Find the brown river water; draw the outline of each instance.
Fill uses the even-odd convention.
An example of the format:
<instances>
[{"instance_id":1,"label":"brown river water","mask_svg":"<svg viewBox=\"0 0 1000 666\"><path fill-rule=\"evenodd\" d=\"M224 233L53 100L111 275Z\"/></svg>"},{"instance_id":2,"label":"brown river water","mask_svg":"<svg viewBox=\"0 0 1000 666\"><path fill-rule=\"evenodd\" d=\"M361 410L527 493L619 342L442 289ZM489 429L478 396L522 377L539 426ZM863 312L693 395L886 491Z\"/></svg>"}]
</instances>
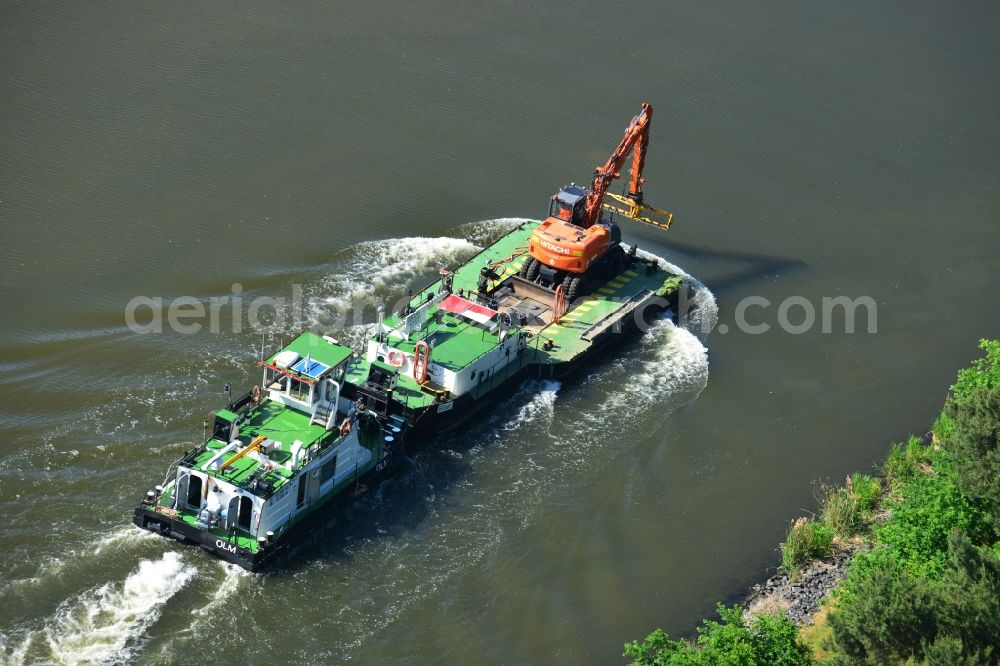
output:
<instances>
[{"instance_id":1,"label":"brown river water","mask_svg":"<svg viewBox=\"0 0 1000 666\"><path fill-rule=\"evenodd\" d=\"M814 482L872 468L893 441L927 429L957 368L975 356L978 337L1000 336L997 258L1000 240L1000 5L988 2L845 2L421 3L61 3L4 1L0 11L0 662L23 663L489 663L620 664L621 644L659 626L678 636L771 571L788 521L814 507ZM646 187L648 200L678 215L670 233L628 224L624 237L697 278L699 311L685 328L662 321L568 382L529 382L467 431L422 442L396 476L334 517L273 572L253 576L131 526L131 508L176 457L199 442L204 418L224 404L223 382L244 390L253 379L262 335L223 307L219 331L136 333L126 325L125 308L137 297L198 300L300 296L300 322L286 318L266 344L361 298L392 302L522 219L543 215L552 192L605 160L642 100L655 105ZM823 311L823 298L868 299L849 334L843 310ZM328 329L354 340L365 330L349 322Z\"/></svg>"}]
</instances>

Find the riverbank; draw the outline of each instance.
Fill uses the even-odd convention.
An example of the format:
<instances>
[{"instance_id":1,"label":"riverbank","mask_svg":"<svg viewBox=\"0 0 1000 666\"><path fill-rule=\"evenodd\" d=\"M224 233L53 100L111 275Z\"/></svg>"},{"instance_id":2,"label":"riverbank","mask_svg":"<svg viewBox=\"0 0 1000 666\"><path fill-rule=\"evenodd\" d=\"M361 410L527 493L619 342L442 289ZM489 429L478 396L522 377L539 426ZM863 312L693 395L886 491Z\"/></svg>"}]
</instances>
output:
<instances>
[{"instance_id":1,"label":"riverbank","mask_svg":"<svg viewBox=\"0 0 1000 666\"><path fill-rule=\"evenodd\" d=\"M763 582L752 586L741 606L746 618L763 613L774 615L782 614L796 625L808 625L826 598L847 575L848 566L859 547L852 543L845 546L839 545L827 557L810 560L800 576L796 578L781 570Z\"/></svg>"},{"instance_id":2,"label":"riverbank","mask_svg":"<svg viewBox=\"0 0 1000 666\"><path fill-rule=\"evenodd\" d=\"M672 640L660 630L625 646L625 655L638 664L711 664L736 660L742 664L998 664L1000 657L1000 341L981 341L985 356L960 372L929 437L892 445L877 475L851 474L842 486L819 486L817 515L794 520L781 547L782 560L779 573L752 587L744 603L728 609L719 605L722 623L706 620L694 640Z\"/></svg>"}]
</instances>

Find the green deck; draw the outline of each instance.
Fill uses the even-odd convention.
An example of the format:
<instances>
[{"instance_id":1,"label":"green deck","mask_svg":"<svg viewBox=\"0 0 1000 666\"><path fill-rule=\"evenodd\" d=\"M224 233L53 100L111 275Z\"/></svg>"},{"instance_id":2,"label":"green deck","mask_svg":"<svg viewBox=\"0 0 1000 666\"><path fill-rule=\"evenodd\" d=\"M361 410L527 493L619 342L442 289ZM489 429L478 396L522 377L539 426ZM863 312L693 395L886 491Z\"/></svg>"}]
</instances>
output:
<instances>
[{"instance_id":1,"label":"green deck","mask_svg":"<svg viewBox=\"0 0 1000 666\"><path fill-rule=\"evenodd\" d=\"M431 322L424 331L411 333L409 340L392 339L393 346L407 353L413 354L417 340L425 337L434 349L433 362L454 371L459 371L477 358L493 349L499 342L498 331L491 332L483 327L450 313L442 312L442 322ZM387 325L393 326L399 323L399 317L393 317L386 320Z\"/></svg>"},{"instance_id":2,"label":"green deck","mask_svg":"<svg viewBox=\"0 0 1000 666\"><path fill-rule=\"evenodd\" d=\"M644 270L628 270L588 296L561 318L560 323L547 325L529 343L529 349L508 371L514 372L529 364L554 366L569 362L589 349L592 343L580 337L584 332L623 306L624 302L642 290L647 289L661 296L668 296L680 286L681 278L659 267L648 276ZM403 342L394 341L393 345L411 354L416 340L440 329L447 338L433 345L433 362L454 370L464 367L498 344L498 338L476 325L446 314L442 325L431 323L420 335L412 334L410 340ZM539 222L527 222L507 234L458 268L453 279L453 292L475 293L481 268L487 260L491 263L503 262L499 270L502 280L517 273L528 256L528 239ZM435 396L421 388L409 375L400 374L396 396L414 409L434 404ZM363 358L352 362L346 380L357 385L365 383L370 366ZM409 302L414 308L440 289L439 280L432 283ZM477 386L476 393L489 391L488 383ZM385 321L390 326L397 324L400 319L393 317ZM550 349L544 349L543 344L550 339L553 343Z\"/></svg>"},{"instance_id":3,"label":"green deck","mask_svg":"<svg viewBox=\"0 0 1000 666\"><path fill-rule=\"evenodd\" d=\"M289 448L296 440L300 440L305 448L327 437L330 443L340 437L338 432L328 432L321 425L310 424L310 415L301 412L273 401L265 401L249 415L248 419L240 426L240 440L245 447L259 434L282 443L282 450L269 456L276 462L284 462L289 456ZM257 469L258 464L254 459L245 456L224 470L205 472L212 476L237 485L245 483ZM216 440L209 440L205 449L195 460L192 467L199 469L227 444ZM276 491L291 477L291 471L278 467L265 477Z\"/></svg>"}]
</instances>

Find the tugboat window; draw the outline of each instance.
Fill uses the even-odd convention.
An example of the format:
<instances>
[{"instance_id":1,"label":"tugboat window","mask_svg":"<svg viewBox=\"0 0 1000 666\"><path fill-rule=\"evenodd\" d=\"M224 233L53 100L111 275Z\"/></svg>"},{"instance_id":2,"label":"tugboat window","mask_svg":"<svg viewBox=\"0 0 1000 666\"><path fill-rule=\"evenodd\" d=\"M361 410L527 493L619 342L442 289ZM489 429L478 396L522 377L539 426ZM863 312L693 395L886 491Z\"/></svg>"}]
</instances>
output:
<instances>
[{"instance_id":1,"label":"tugboat window","mask_svg":"<svg viewBox=\"0 0 1000 666\"><path fill-rule=\"evenodd\" d=\"M291 385L288 393L299 400L307 400L309 396L309 385L304 382L295 379L291 379Z\"/></svg>"},{"instance_id":2,"label":"tugboat window","mask_svg":"<svg viewBox=\"0 0 1000 666\"><path fill-rule=\"evenodd\" d=\"M333 459L326 463L321 468L320 483L324 483L334 476L335 474L337 462L337 456L334 455Z\"/></svg>"}]
</instances>

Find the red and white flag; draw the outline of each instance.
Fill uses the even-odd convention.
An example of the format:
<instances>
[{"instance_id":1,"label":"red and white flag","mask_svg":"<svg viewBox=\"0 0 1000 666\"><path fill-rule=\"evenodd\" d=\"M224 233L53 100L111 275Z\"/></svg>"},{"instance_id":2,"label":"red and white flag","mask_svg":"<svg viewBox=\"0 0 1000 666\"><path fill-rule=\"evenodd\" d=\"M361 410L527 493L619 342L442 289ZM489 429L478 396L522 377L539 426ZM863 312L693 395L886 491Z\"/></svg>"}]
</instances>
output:
<instances>
[{"instance_id":1,"label":"red and white flag","mask_svg":"<svg viewBox=\"0 0 1000 666\"><path fill-rule=\"evenodd\" d=\"M476 304L455 294L451 294L439 303L439 308L444 311L463 316L467 318L482 324L487 324L493 319L498 316L498 312L487 307Z\"/></svg>"}]
</instances>

